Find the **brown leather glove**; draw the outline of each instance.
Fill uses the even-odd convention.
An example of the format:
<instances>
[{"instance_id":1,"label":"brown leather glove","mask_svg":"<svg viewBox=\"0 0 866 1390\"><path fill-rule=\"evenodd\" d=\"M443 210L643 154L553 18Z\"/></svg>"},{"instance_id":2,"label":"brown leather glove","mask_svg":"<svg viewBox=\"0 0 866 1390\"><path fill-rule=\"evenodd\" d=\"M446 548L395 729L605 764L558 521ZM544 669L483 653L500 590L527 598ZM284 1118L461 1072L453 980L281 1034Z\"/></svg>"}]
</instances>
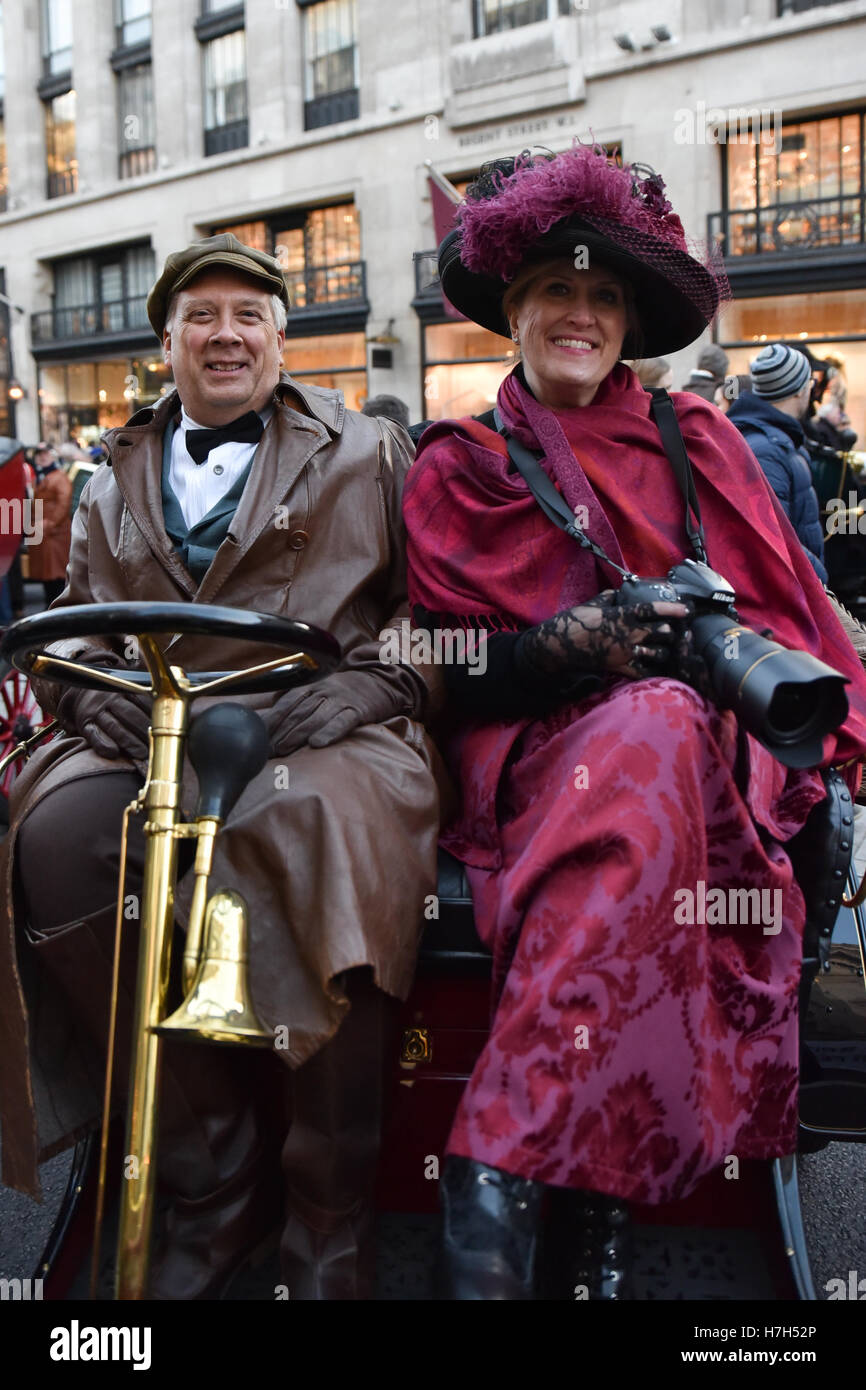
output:
<instances>
[{"instance_id":1,"label":"brown leather glove","mask_svg":"<svg viewBox=\"0 0 866 1390\"><path fill-rule=\"evenodd\" d=\"M111 759L125 757L139 761L146 760L148 752L148 732L151 715L151 699L147 697L71 687L64 690L56 705L55 716L66 732L81 735L98 755ZM93 663L120 670L127 669L126 664L118 658L101 654Z\"/></svg>"},{"instance_id":2,"label":"brown leather glove","mask_svg":"<svg viewBox=\"0 0 866 1390\"><path fill-rule=\"evenodd\" d=\"M410 712L405 694L373 670L337 672L316 683L284 693L263 716L270 738L270 756L275 757L288 755L303 746L324 747L334 743L362 725L384 722L397 715Z\"/></svg>"}]
</instances>

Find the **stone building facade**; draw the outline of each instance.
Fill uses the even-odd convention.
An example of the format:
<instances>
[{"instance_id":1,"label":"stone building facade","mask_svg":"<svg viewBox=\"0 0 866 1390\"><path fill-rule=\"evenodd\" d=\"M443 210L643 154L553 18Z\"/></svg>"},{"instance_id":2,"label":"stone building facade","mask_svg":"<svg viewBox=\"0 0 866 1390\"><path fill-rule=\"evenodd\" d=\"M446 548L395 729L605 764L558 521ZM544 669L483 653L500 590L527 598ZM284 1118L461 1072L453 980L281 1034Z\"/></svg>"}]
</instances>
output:
<instances>
[{"instance_id":1,"label":"stone building facade","mask_svg":"<svg viewBox=\"0 0 866 1390\"><path fill-rule=\"evenodd\" d=\"M714 331L740 372L763 340L782 338L845 357L853 426L866 439L866 279L864 143L866 112L866 0L400 0L63 0L1 0L5 62L3 187L0 191L0 340L0 432L89 440L171 386L143 310L146 292L168 251L227 227L280 256L294 291L285 356L289 370L344 389L350 406L382 391L405 398L414 419L485 410L508 363L508 342L447 315L434 275L436 239L428 166L461 187L486 159L538 143L554 150L591 138L661 172L690 236L716 239L725 253L735 297ZM672 360L677 387L697 360L698 345Z\"/></svg>"}]
</instances>

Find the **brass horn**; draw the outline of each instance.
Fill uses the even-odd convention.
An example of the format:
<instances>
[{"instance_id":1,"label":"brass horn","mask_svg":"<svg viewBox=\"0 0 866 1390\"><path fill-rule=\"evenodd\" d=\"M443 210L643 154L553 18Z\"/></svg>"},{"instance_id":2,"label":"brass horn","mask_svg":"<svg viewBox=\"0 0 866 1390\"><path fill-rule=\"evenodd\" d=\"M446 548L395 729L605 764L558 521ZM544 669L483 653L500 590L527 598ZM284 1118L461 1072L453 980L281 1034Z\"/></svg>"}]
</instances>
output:
<instances>
[{"instance_id":1,"label":"brass horn","mask_svg":"<svg viewBox=\"0 0 866 1390\"><path fill-rule=\"evenodd\" d=\"M248 981L248 929L246 904L240 895L232 891L223 890L213 895L208 904L205 925L205 945L189 993L178 1009L154 1030L159 1034L203 1041L240 1043L252 1046L271 1046L274 1034L261 1023L252 1005Z\"/></svg>"}]
</instances>

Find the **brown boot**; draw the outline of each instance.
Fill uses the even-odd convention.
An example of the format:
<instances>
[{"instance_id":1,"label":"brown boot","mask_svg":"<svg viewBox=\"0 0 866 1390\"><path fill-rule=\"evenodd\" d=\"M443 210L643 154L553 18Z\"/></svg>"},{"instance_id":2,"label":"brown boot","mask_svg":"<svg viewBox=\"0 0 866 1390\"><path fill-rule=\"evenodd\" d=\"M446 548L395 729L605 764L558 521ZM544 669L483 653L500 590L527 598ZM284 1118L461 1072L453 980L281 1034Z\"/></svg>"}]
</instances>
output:
<instances>
[{"instance_id":1,"label":"brown boot","mask_svg":"<svg viewBox=\"0 0 866 1390\"><path fill-rule=\"evenodd\" d=\"M366 970L354 972L348 981L352 1008L334 1038L293 1075L293 1119L282 1153L287 1199L287 1218L280 1246L282 1276L292 1300L366 1300L375 1297L375 1219L373 1195L380 1146L384 1058L393 1015L392 1001L374 987Z\"/></svg>"},{"instance_id":2,"label":"brown boot","mask_svg":"<svg viewBox=\"0 0 866 1390\"><path fill-rule=\"evenodd\" d=\"M209 1044L175 1043L164 1070L158 1165L161 1188L171 1196L171 1203L152 1263L148 1296L156 1301L205 1300L223 1298L236 1274L275 1248L282 1222L282 1187L277 1150L263 1139L255 1103L251 1103L254 1059L234 1049Z\"/></svg>"}]
</instances>

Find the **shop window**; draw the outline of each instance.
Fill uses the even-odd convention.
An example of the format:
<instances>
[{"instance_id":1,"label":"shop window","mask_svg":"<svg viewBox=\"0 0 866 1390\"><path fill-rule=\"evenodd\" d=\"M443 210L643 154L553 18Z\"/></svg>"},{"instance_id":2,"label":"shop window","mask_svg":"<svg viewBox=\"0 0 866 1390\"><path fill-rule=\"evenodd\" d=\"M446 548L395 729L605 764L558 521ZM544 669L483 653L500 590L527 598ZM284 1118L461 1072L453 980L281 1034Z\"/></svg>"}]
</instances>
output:
<instances>
[{"instance_id":1,"label":"shop window","mask_svg":"<svg viewBox=\"0 0 866 1390\"><path fill-rule=\"evenodd\" d=\"M721 240L724 254L730 256L817 249L863 242L864 234L862 217L863 195L864 112L857 112L798 122L784 122L779 132L752 132L746 140L740 131L736 140L722 146L725 169L727 210L710 218L711 232Z\"/></svg>"},{"instance_id":2,"label":"shop window","mask_svg":"<svg viewBox=\"0 0 866 1390\"><path fill-rule=\"evenodd\" d=\"M356 118L359 114L357 28L357 0L319 0L304 6L305 97L305 129L312 129Z\"/></svg>"},{"instance_id":3,"label":"shop window","mask_svg":"<svg viewBox=\"0 0 866 1390\"><path fill-rule=\"evenodd\" d=\"M866 441L866 341L862 341L863 324L866 319L866 289L841 289L828 291L738 299L726 305L719 316L718 339L730 356L730 373L748 373L750 362L764 346L779 341L805 346L818 360L831 353L844 359L849 394L847 410L859 438L857 447L863 448Z\"/></svg>"},{"instance_id":4,"label":"shop window","mask_svg":"<svg viewBox=\"0 0 866 1390\"><path fill-rule=\"evenodd\" d=\"M298 380L343 391L348 409L360 410L367 396L366 353L364 332L326 334L313 337L288 339L284 347L283 362L285 369Z\"/></svg>"},{"instance_id":5,"label":"shop window","mask_svg":"<svg viewBox=\"0 0 866 1390\"><path fill-rule=\"evenodd\" d=\"M515 349L508 347L508 340L465 320L458 322L428 324L424 330L423 412L426 419L456 418L483 413L494 405L501 382L516 363Z\"/></svg>"},{"instance_id":6,"label":"shop window","mask_svg":"<svg viewBox=\"0 0 866 1390\"><path fill-rule=\"evenodd\" d=\"M136 358L122 357L84 362L54 363L40 364L38 394L40 413L40 436L55 444L73 439L85 445L95 444L105 430L123 425L137 409L154 403L171 389L168 370L159 359L150 357Z\"/></svg>"}]
</instances>

